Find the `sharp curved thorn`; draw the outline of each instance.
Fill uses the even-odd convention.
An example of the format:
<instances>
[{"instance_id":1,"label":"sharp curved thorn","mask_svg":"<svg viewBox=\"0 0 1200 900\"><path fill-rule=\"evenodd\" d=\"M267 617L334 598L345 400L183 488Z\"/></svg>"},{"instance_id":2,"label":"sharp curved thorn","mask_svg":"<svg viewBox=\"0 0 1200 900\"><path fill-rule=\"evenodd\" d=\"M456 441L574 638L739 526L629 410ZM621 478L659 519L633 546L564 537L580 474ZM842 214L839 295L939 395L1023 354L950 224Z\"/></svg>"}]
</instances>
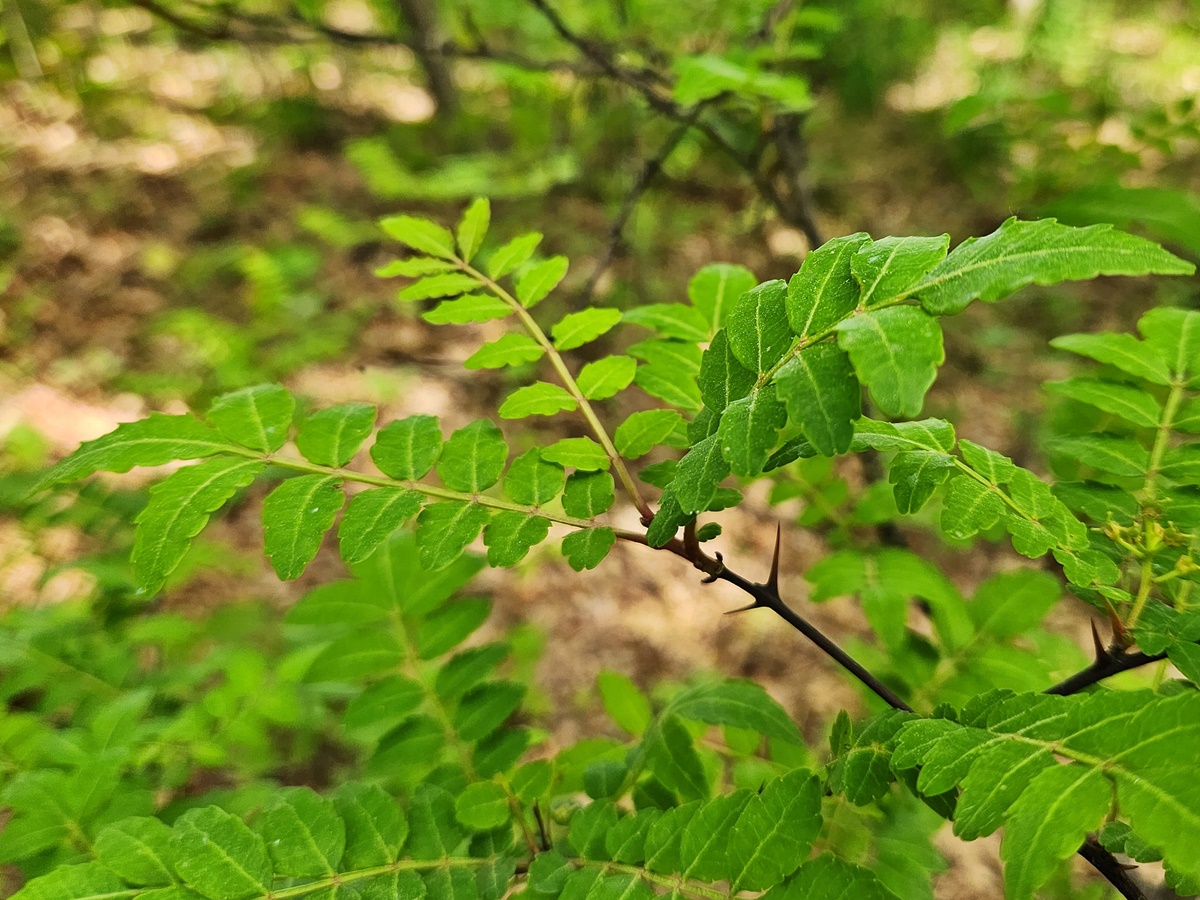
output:
<instances>
[{"instance_id":1,"label":"sharp curved thorn","mask_svg":"<svg viewBox=\"0 0 1200 900\"><path fill-rule=\"evenodd\" d=\"M771 568L768 578L763 587L775 596L779 596L778 585L781 542L781 524L777 524L777 529Z\"/></svg>"},{"instance_id":2,"label":"sharp curved thorn","mask_svg":"<svg viewBox=\"0 0 1200 900\"><path fill-rule=\"evenodd\" d=\"M756 601L745 606L728 610L723 615L731 615L760 608L760 604Z\"/></svg>"}]
</instances>

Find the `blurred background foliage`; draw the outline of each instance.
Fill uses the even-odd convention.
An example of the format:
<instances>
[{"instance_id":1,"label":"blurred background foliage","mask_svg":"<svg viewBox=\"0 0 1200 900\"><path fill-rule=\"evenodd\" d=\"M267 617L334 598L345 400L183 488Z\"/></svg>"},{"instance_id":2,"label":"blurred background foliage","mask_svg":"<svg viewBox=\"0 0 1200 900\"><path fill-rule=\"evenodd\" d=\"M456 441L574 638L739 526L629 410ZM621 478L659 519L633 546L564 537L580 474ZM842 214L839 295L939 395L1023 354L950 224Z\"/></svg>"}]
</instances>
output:
<instances>
[{"instance_id":1,"label":"blurred background foliage","mask_svg":"<svg viewBox=\"0 0 1200 900\"><path fill-rule=\"evenodd\" d=\"M563 303L626 306L678 300L693 272L713 260L743 263L761 279L790 276L811 246L842 233L983 235L1009 215L1119 224L1200 259L1200 6L1189 0L973 0L837 0L0 0L0 610L8 609L0 652L0 687L10 710L56 710L53 696L31 704L18 672L33 652L47 681L65 669L118 679L132 647L165 660L162 681L196 709L170 734L193 743L219 720L230 727L203 747L219 787L267 776L320 784L304 766L333 766L342 750L322 746L325 712L284 670L265 689L250 643L277 659L282 639L270 607L297 596L263 572L251 497L195 547L159 606L167 618L135 618L126 559L146 483L131 475L94 483L69 497L25 494L46 461L146 410L203 407L215 394L263 381L282 380L319 406L352 399L381 403L393 413L438 412L450 427L494 409L506 376L461 371L467 345L444 341L371 272L384 258L375 218L402 209L449 221L472 196L490 195L498 240L532 228L546 233L543 249L572 258ZM950 325L952 355L926 410L961 422L959 432L1036 466L1036 417L1047 404L1037 383L1069 371L1045 346L1054 334L1105 327L1124 331L1153 303L1195 303L1189 281L1034 288L1005 306L977 305ZM792 699L810 736L855 696L826 676L793 683L790 635L770 646L753 630L685 660L671 656L680 624L614 613L598 627L562 598L580 583L548 572L493 582L503 622L528 616L537 602L558 604L537 624L566 645L557 651L558 692L588 689L595 672L572 679L581 633L604 647L594 655L644 681L706 665L760 678ZM760 494L801 527L791 567L810 570L811 600L836 597L840 551L869 543L896 515L890 492L849 463L814 460L788 470ZM1012 563L995 547L962 559L928 533L910 539L967 589ZM1085 625L1057 619L1006 667L1078 665L1078 649L1058 636ZM25 716L0 729L0 773L20 767ZM746 558L766 556L775 527L746 517L740 539ZM649 566L613 610L629 610L672 578ZM177 787L187 768L165 743L155 751ZM954 676L964 692L993 682L986 665ZM343 574L327 560L300 587ZM898 659L859 643L854 649L884 667ZM225 655L207 661L195 624ZM86 600L38 618L27 607ZM842 608L837 626L870 630ZM896 677L923 671L909 658ZM230 612L227 599L256 600Z\"/></svg>"}]
</instances>

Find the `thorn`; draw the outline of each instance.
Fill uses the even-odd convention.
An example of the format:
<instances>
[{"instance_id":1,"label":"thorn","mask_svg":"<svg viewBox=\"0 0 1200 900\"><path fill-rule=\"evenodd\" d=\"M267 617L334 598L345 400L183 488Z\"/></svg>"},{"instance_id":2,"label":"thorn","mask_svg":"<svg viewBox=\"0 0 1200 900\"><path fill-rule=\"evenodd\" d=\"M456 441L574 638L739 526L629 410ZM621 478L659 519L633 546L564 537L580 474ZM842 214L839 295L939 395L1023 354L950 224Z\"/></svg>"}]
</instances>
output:
<instances>
[{"instance_id":1,"label":"thorn","mask_svg":"<svg viewBox=\"0 0 1200 900\"><path fill-rule=\"evenodd\" d=\"M1101 638L1094 620L1090 623L1096 661L1100 662L1107 659L1110 655L1109 651L1105 646Z\"/></svg>"},{"instance_id":2,"label":"thorn","mask_svg":"<svg viewBox=\"0 0 1200 900\"><path fill-rule=\"evenodd\" d=\"M760 608L760 604L756 601L745 606L729 610L724 613L724 615L731 615Z\"/></svg>"},{"instance_id":3,"label":"thorn","mask_svg":"<svg viewBox=\"0 0 1200 900\"><path fill-rule=\"evenodd\" d=\"M715 553L715 567L701 579L701 583L706 584L710 584L716 581L724 571L724 567L722 554L719 551Z\"/></svg>"},{"instance_id":4,"label":"thorn","mask_svg":"<svg viewBox=\"0 0 1200 900\"><path fill-rule=\"evenodd\" d=\"M777 523L777 530L772 563L770 572L767 580L764 586L773 595L777 597L779 595L778 586L781 539L781 524Z\"/></svg>"}]
</instances>

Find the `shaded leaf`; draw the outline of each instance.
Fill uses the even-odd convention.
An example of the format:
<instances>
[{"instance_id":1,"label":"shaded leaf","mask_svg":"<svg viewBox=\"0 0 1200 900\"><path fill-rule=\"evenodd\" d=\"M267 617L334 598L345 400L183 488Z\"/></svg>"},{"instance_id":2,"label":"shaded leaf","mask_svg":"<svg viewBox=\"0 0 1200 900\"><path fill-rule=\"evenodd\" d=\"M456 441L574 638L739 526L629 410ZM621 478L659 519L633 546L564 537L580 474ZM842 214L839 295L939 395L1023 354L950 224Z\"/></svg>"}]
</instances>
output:
<instances>
[{"instance_id":1,"label":"shaded leaf","mask_svg":"<svg viewBox=\"0 0 1200 900\"><path fill-rule=\"evenodd\" d=\"M843 321L837 326L839 346L848 353L860 380L866 385L879 408L888 415L914 417L920 413L926 392L936 378L937 369L944 360L941 329L936 320L915 307L899 306L856 315Z\"/></svg>"},{"instance_id":2,"label":"shaded leaf","mask_svg":"<svg viewBox=\"0 0 1200 900\"><path fill-rule=\"evenodd\" d=\"M444 445L436 468L443 483L452 490L475 494L490 488L500 480L508 454L508 448L498 427L488 419L480 419L454 432Z\"/></svg>"},{"instance_id":3,"label":"shaded leaf","mask_svg":"<svg viewBox=\"0 0 1200 900\"><path fill-rule=\"evenodd\" d=\"M826 457L844 453L850 448L854 433L854 421L861 416L861 389L848 356L833 343L821 343L806 348L788 360L779 370L773 379L779 398L786 404L788 416L817 451Z\"/></svg>"},{"instance_id":4,"label":"shaded leaf","mask_svg":"<svg viewBox=\"0 0 1200 900\"><path fill-rule=\"evenodd\" d=\"M285 581L299 576L315 556L326 532L332 525L345 500L338 477L313 474L301 476L284 481L268 495L263 504L264 549L279 577Z\"/></svg>"},{"instance_id":5,"label":"shaded leaf","mask_svg":"<svg viewBox=\"0 0 1200 900\"><path fill-rule=\"evenodd\" d=\"M469 544L477 538L489 519L489 514L486 508L474 503L458 501L445 501L425 505L418 516L417 544L422 565L429 569L439 569L447 566L455 560Z\"/></svg>"},{"instance_id":6,"label":"shaded leaf","mask_svg":"<svg viewBox=\"0 0 1200 900\"><path fill-rule=\"evenodd\" d=\"M355 455L374 427L377 411L371 404L349 403L324 409L314 413L304 420L297 434L296 445L305 458L318 465L337 467L346 465Z\"/></svg>"},{"instance_id":7,"label":"shaded leaf","mask_svg":"<svg viewBox=\"0 0 1200 900\"><path fill-rule=\"evenodd\" d=\"M338 530L340 555L344 561L350 564L360 562L370 556L403 524L417 514L423 502L422 494L405 489L384 487L363 491L352 496Z\"/></svg>"},{"instance_id":8,"label":"shaded leaf","mask_svg":"<svg viewBox=\"0 0 1200 900\"><path fill-rule=\"evenodd\" d=\"M386 476L399 480L417 480L424 477L432 469L442 450L442 436L436 416L416 415L392 422L379 431L370 452L373 461Z\"/></svg>"}]
</instances>

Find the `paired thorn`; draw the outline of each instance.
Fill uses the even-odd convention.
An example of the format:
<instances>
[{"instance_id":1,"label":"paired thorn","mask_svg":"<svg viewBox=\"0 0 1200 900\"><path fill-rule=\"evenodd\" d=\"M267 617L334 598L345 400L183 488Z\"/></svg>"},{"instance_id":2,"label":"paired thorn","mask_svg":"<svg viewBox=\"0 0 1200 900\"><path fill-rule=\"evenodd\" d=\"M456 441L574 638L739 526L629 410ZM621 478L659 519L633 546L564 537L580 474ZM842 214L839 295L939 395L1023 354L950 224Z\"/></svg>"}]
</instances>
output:
<instances>
[{"instance_id":1,"label":"paired thorn","mask_svg":"<svg viewBox=\"0 0 1200 900\"><path fill-rule=\"evenodd\" d=\"M1102 662L1110 658L1111 654L1108 648L1104 645L1094 620L1093 619L1090 623L1096 662Z\"/></svg>"},{"instance_id":2,"label":"paired thorn","mask_svg":"<svg viewBox=\"0 0 1200 900\"><path fill-rule=\"evenodd\" d=\"M767 580L763 586L774 596L779 597L779 592L778 587L781 544L781 524L777 524L777 529L772 562L771 569Z\"/></svg>"},{"instance_id":3,"label":"paired thorn","mask_svg":"<svg viewBox=\"0 0 1200 900\"><path fill-rule=\"evenodd\" d=\"M747 605L729 610L728 609L723 615L732 615L756 609L762 606L756 601Z\"/></svg>"},{"instance_id":4,"label":"paired thorn","mask_svg":"<svg viewBox=\"0 0 1200 900\"><path fill-rule=\"evenodd\" d=\"M718 550L715 554L715 563L711 571L708 571L704 578L701 579L701 583L710 584L718 580L725 569L723 561L723 556Z\"/></svg>"}]
</instances>

